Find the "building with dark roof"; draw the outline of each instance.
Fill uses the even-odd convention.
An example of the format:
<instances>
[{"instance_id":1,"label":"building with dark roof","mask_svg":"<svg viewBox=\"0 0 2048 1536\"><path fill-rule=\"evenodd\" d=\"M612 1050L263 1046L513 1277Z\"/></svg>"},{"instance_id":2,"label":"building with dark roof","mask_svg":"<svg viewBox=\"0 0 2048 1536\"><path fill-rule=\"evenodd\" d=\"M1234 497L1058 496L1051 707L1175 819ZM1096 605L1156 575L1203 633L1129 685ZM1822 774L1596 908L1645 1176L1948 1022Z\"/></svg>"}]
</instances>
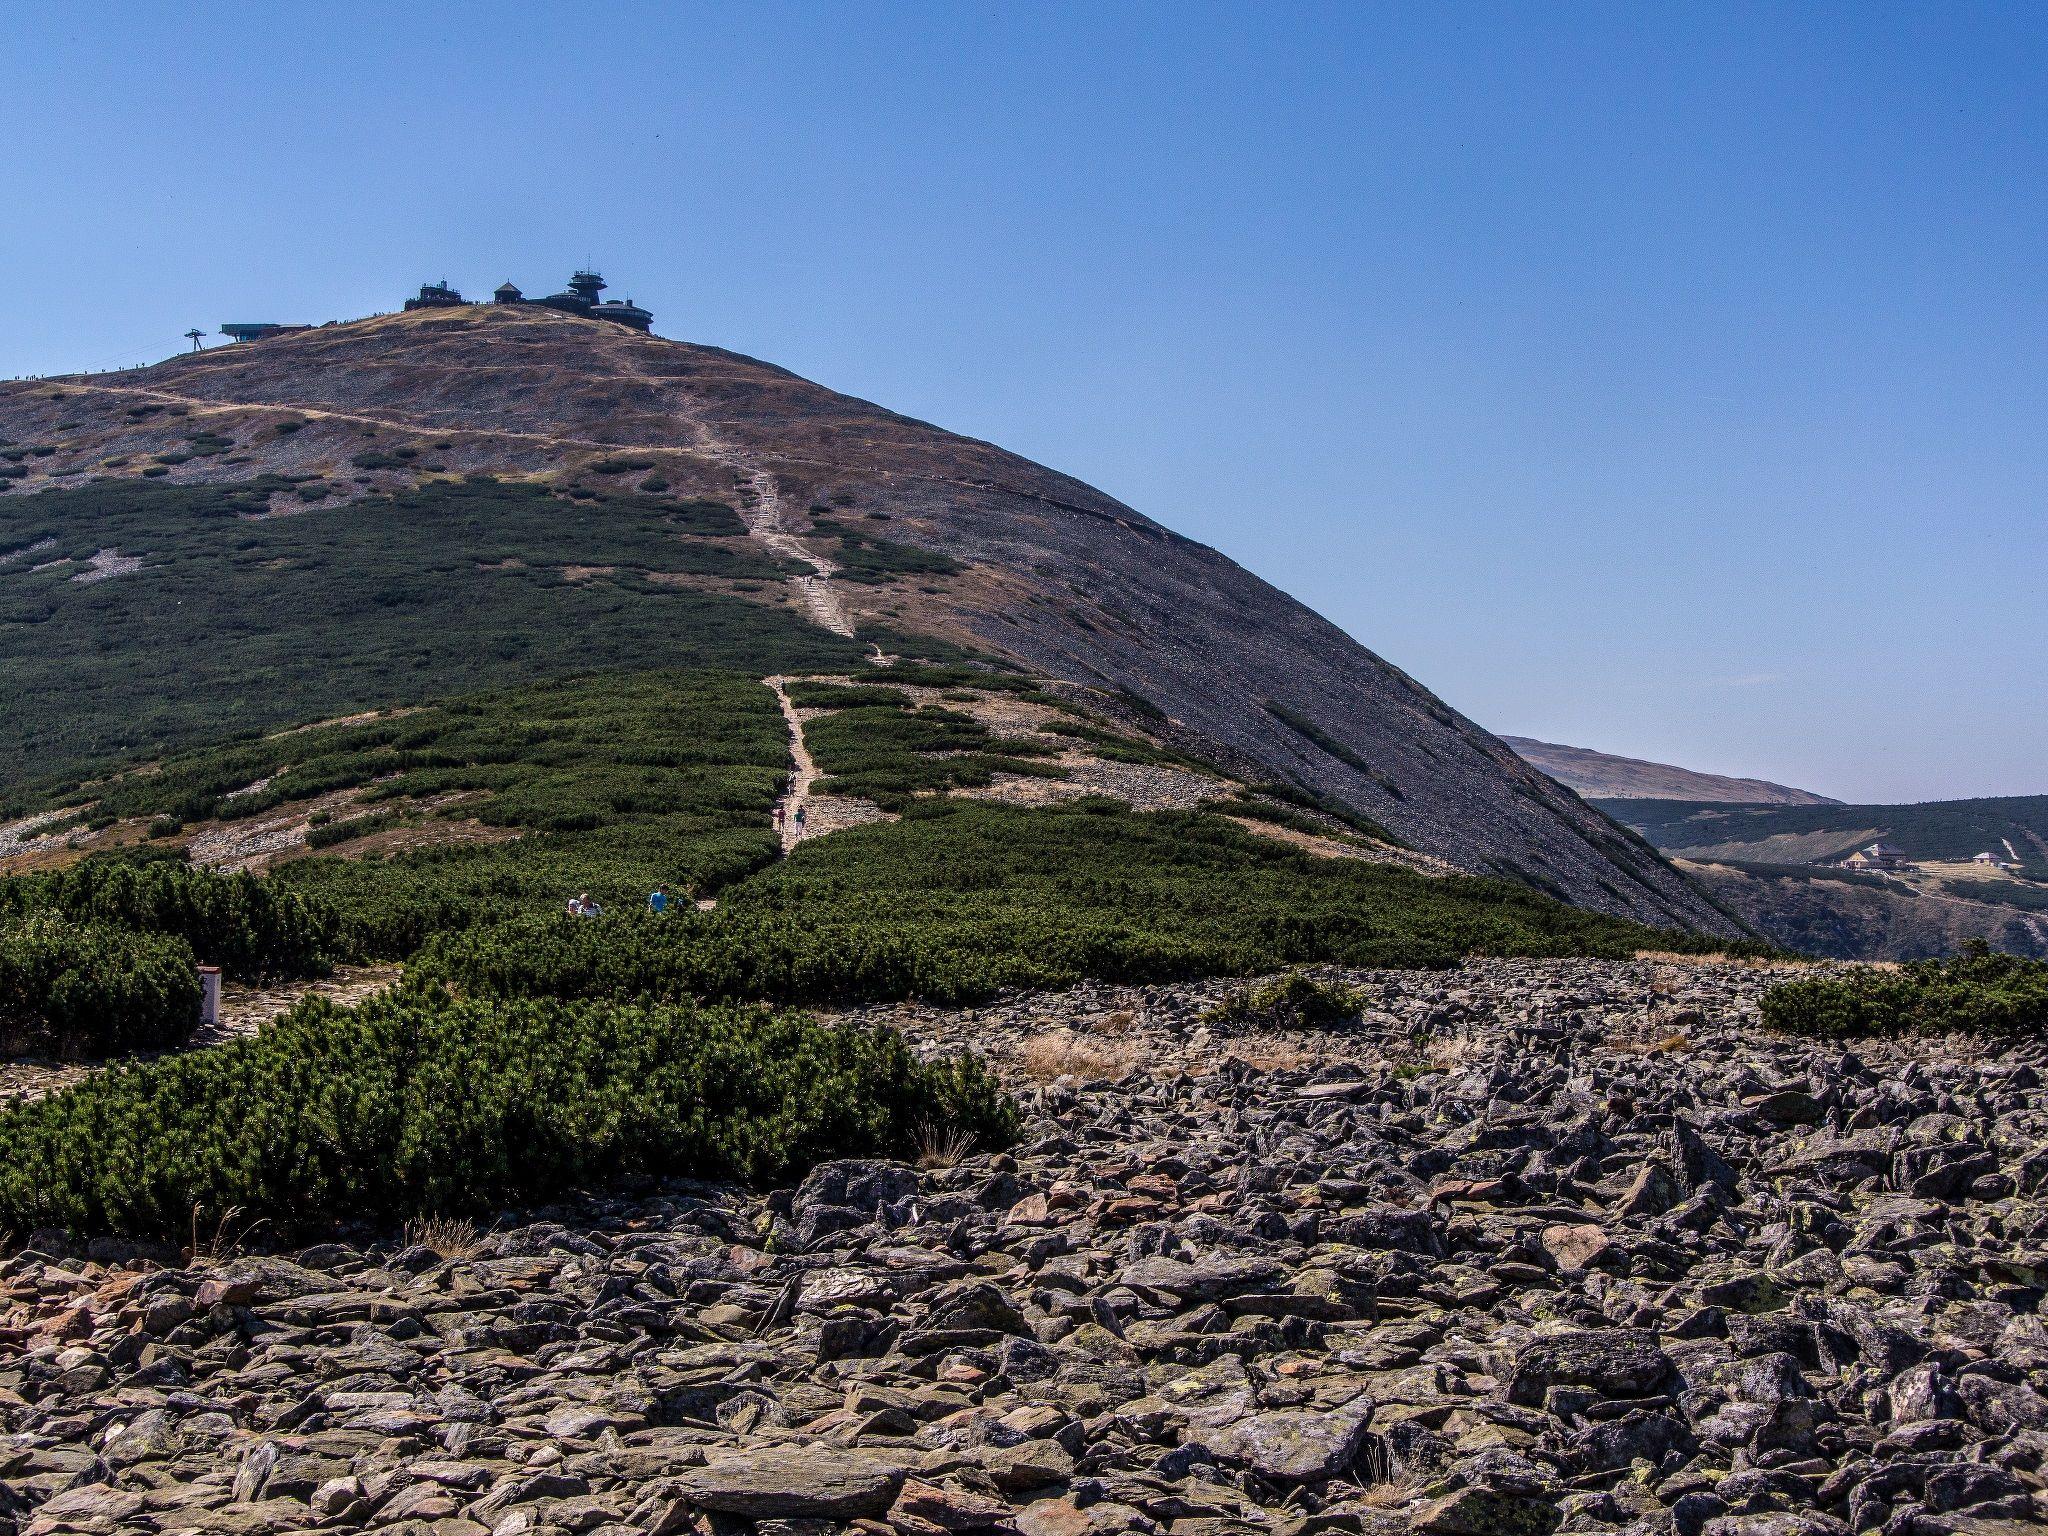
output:
<instances>
[{"instance_id":1,"label":"building with dark roof","mask_svg":"<svg viewBox=\"0 0 2048 1536\"><path fill-rule=\"evenodd\" d=\"M236 342L250 341L273 335L308 329L307 325L263 322L259 323L225 323L220 328L221 333Z\"/></svg>"},{"instance_id":2,"label":"building with dark roof","mask_svg":"<svg viewBox=\"0 0 2048 1536\"><path fill-rule=\"evenodd\" d=\"M457 307L465 303L459 293L446 283L445 279L440 283L423 284L417 297L405 301L403 308L407 311L428 308Z\"/></svg>"},{"instance_id":3,"label":"building with dark roof","mask_svg":"<svg viewBox=\"0 0 2048 1536\"><path fill-rule=\"evenodd\" d=\"M607 285L601 274L580 269L573 274L564 290L535 299L526 299L515 285L507 282L494 291L493 302L501 304L532 304L583 317L605 320L645 332L651 329L652 313L629 300L607 301L599 298Z\"/></svg>"}]
</instances>

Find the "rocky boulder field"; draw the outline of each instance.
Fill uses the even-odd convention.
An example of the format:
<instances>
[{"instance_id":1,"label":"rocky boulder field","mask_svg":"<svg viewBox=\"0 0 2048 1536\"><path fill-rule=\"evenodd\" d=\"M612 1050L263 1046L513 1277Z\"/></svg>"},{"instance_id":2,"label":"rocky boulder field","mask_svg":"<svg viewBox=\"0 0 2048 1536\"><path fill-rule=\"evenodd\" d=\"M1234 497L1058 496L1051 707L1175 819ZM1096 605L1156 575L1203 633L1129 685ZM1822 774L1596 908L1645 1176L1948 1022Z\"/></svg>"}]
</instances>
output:
<instances>
[{"instance_id":1,"label":"rocky boulder field","mask_svg":"<svg viewBox=\"0 0 2048 1536\"><path fill-rule=\"evenodd\" d=\"M998 1155L933 1144L924 1164L829 1163L791 1191L672 1186L395 1239L228 1255L182 1266L33 1233L0 1270L0 1531L766 1533L1430 1532L1442 1536L1641 1531L1721 1536L2022 1531L2048 1519L2048 1336L2037 1313L2048 1274L2048 1099L2040 1047L1991 1051L1964 1041L1850 1048L1765 1036L1755 1019L1766 968L1649 961L1483 962L1454 973L1349 973L1369 1000L1362 1021L1316 1030L1227 1027L1200 1017L1231 985L1084 989L971 1011L873 1009L935 1048L972 1042L1004 1068L1030 1110L1022 1142Z\"/></svg>"}]
</instances>

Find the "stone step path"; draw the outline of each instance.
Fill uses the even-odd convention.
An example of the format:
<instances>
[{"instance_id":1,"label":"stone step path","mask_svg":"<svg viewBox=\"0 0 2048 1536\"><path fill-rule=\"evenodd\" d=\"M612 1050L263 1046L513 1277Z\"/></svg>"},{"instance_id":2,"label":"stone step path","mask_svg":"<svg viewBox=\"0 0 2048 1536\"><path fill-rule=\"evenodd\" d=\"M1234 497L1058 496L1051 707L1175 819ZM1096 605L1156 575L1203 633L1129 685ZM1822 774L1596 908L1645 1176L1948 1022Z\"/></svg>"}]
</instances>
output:
<instances>
[{"instance_id":1,"label":"stone step path","mask_svg":"<svg viewBox=\"0 0 2048 1536\"><path fill-rule=\"evenodd\" d=\"M828 581L839 569L833 562L809 549L787 525L777 481L768 470L750 466L737 450L723 448L745 488L740 514L750 536L778 558L809 565L812 575L792 575L789 580L810 619L832 632L851 639L855 633L852 619Z\"/></svg>"}]
</instances>

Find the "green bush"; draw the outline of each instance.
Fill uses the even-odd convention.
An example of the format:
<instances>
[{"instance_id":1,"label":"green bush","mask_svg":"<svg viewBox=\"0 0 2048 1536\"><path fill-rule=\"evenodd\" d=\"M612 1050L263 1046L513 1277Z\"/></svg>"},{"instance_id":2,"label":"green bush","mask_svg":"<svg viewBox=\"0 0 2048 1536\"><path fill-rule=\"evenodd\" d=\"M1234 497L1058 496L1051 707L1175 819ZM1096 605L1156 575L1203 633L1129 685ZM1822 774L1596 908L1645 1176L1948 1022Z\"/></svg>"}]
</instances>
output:
<instances>
[{"instance_id":1,"label":"green bush","mask_svg":"<svg viewBox=\"0 0 2048 1536\"><path fill-rule=\"evenodd\" d=\"M1969 1032L2002 1039L2036 1038L2048 1030L2048 962L1986 952L1979 945L1954 958L1910 962L1894 970L1860 969L1832 976L1783 983L1766 991L1761 1002L1762 1019L1769 1028L1817 1038L1846 1039L1921 1033Z\"/></svg>"},{"instance_id":2,"label":"green bush","mask_svg":"<svg viewBox=\"0 0 2048 1536\"><path fill-rule=\"evenodd\" d=\"M422 1213L481 1212L638 1177L697 1176L782 1181L833 1155L908 1155L931 1129L962 1132L989 1149L1014 1138L1017 1111L973 1060L924 1065L894 1031L827 1028L801 1016L748 1008L614 1008L535 1003L460 1003L416 990L374 999L351 1012L311 999L259 1036L101 1075L59 1095L0 1114L0 1229L46 1226L162 1239L187 1232L195 1208L262 1219L284 1235L321 1230L347 1219L389 1224Z\"/></svg>"},{"instance_id":3,"label":"green bush","mask_svg":"<svg viewBox=\"0 0 2048 1536\"><path fill-rule=\"evenodd\" d=\"M1222 1003L1204 1012L1204 1022L1235 1025L1254 1025L1276 1028L1323 1028L1359 1017L1366 1000L1360 989L1341 983L1322 981L1300 972L1293 972L1236 991Z\"/></svg>"},{"instance_id":4,"label":"green bush","mask_svg":"<svg viewBox=\"0 0 2048 1536\"><path fill-rule=\"evenodd\" d=\"M1067 777L1065 768L1039 760L1051 752L1042 742L1000 740L970 714L938 706L907 707L907 697L892 689L863 687L835 690L860 697L843 708L828 689L808 690L792 699L819 700L834 711L814 719L806 726L806 742L825 778L817 786L820 793L870 799L888 810L905 811L922 795L958 788L987 786L1001 773L1054 778ZM872 697L893 694L898 703Z\"/></svg>"},{"instance_id":5,"label":"green bush","mask_svg":"<svg viewBox=\"0 0 2048 1536\"><path fill-rule=\"evenodd\" d=\"M0 1050L40 1052L70 1057L104 1055L132 1049L161 1047L184 1041L197 1022L201 994L194 954L183 940L168 935L139 933L119 927L81 923L51 912L0 925Z\"/></svg>"},{"instance_id":6,"label":"green bush","mask_svg":"<svg viewBox=\"0 0 2048 1536\"><path fill-rule=\"evenodd\" d=\"M403 815L396 812L382 812L336 822L330 818L326 823L309 828L305 844L311 849L321 849L386 830L402 823Z\"/></svg>"},{"instance_id":7,"label":"green bush","mask_svg":"<svg viewBox=\"0 0 2048 1536\"><path fill-rule=\"evenodd\" d=\"M244 979L311 976L325 972L335 936L335 918L324 905L288 888L244 874L223 875L197 869L171 859L91 859L58 872L0 880L0 923L51 912L82 923L176 936L201 960Z\"/></svg>"}]
</instances>

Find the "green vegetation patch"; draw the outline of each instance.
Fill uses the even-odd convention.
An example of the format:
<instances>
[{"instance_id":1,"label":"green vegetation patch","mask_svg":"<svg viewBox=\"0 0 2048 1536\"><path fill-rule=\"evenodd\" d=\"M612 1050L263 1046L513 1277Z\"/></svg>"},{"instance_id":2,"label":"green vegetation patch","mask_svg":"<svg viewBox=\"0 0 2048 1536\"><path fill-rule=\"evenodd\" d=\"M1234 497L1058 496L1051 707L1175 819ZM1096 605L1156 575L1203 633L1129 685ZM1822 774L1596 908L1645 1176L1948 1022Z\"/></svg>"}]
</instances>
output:
<instances>
[{"instance_id":1,"label":"green vegetation patch","mask_svg":"<svg viewBox=\"0 0 2048 1536\"><path fill-rule=\"evenodd\" d=\"M403 958L434 932L561 908L569 896L587 892L609 909L642 904L657 884L681 896L730 882L775 858L771 811L789 767L786 729L773 693L756 678L728 673L650 672L559 680L471 696L372 721L322 726L170 758L158 770L82 788L102 816L243 820L340 791L357 791L361 800L314 829L308 841L342 841L397 822L395 802L415 807L418 819L468 819L521 833L517 841L443 843L378 861L306 857L280 864L263 884L333 912L339 952L354 958Z\"/></svg>"},{"instance_id":2,"label":"green vegetation patch","mask_svg":"<svg viewBox=\"0 0 2048 1536\"><path fill-rule=\"evenodd\" d=\"M548 676L626 667L743 666L760 673L844 670L861 664L862 647L785 613L735 597L659 583L660 572L776 579L778 563L701 537L740 531L731 508L624 493L572 504L537 487L488 481L442 482L285 517L260 517L281 481L186 487L124 480L0 500L0 554L48 540L84 559L101 547L147 555L144 569L101 582L74 583L65 569L33 573L31 560L0 563L0 654L7 658L7 707L0 710L0 807L24 786L133 753L161 751L318 717ZM570 563L615 573L574 582L562 574Z\"/></svg>"},{"instance_id":3,"label":"green vegetation patch","mask_svg":"<svg viewBox=\"0 0 2048 1536\"><path fill-rule=\"evenodd\" d=\"M876 537L868 531L831 519L819 519L813 523L813 533L837 540L829 554L842 579L859 584L882 585L900 576L935 576L956 574L966 568L960 561L942 553Z\"/></svg>"},{"instance_id":4,"label":"green vegetation patch","mask_svg":"<svg viewBox=\"0 0 2048 1536\"><path fill-rule=\"evenodd\" d=\"M1066 769L1044 761L1058 749L1039 741L998 738L970 714L936 705L912 707L900 692L893 703L863 702L813 719L805 728L806 743L825 777L817 786L820 793L863 797L891 810L905 810L920 796L958 788L987 786L1001 773L1052 778L1066 778Z\"/></svg>"},{"instance_id":5,"label":"green vegetation patch","mask_svg":"<svg viewBox=\"0 0 2048 1536\"><path fill-rule=\"evenodd\" d=\"M1656 847L1670 852L1713 851L1734 855L1741 845L1779 837L1813 837L1824 835L1867 841L1867 833L1893 843L1914 861L1967 861L1979 852L2004 853L2007 844L2017 852L2022 871L2034 879L2048 879L2048 796L2023 796L1893 805L1746 806L1689 801L1605 799L1593 802L1607 814L1641 831ZM1854 843L1838 844L1845 853Z\"/></svg>"},{"instance_id":6,"label":"green vegetation patch","mask_svg":"<svg viewBox=\"0 0 2048 1536\"><path fill-rule=\"evenodd\" d=\"M1269 715L1323 752L1350 767L1376 784L1396 799L1404 798L1398 787L1359 754L1301 713L1272 699L1263 700L1263 707Z\"/></svg>"},{"instance_id":7,"label":"green vegetation patch","mask_svg":"<svg viewBox=\"0 0 2048 1536\"><path fill-rule=\"evenodd\" d=\"M860 827L801 844L791 856L723 892L716 912L582 921L556 917L449 936L426 946L415 968L470 995L767 999L783 1002L918 998L940 1003L981 1001L1006 988L1061 987L1086 977L1132 982L1268 972L1318 960L1365 966L1451 966L1472 955L1598 955L1622 959L1641 949L1705 949L1706 941L1573 909L1506 881L1430 878L1383 865L1314 859L1202 813L1133 814L1099 799L1034 811L965 800L927 804L901 822Z\"/></svg>"},{"instance_id":8,"label":"green vegetation patch","mask_svg":"<svg viewBox=\"0 0 2048 1536\"><path fill-rule=\"evenodd\" d=\"M169 1239L188 1233L194 1212L239 1212L288 1237L355 1220L389 1225L413 1214L485 1212L598 1184L672 1175L781 1180L831 1156L912 1154L921 1135L956 1131L991 1149L1015 1136L1015 1110L970 1059L924 1065L894 1032L826 1028L799 1016L736 1008L571 1007L548 1003L457 1003L427 992L378 997L349 1012L312 999L255 1038L103 1074L63 1093L0 1115L0 1231L51 1227Z\"/></svg>"},{"instance_id":9,"label":"green vegetation patch","mask_svg":"<svg viewBox=\"0 0 2048 1536\"><path fill-rule=\"evenodd\" d=\"M800 708L823 709L839 709L857 707L907 708L911 706L910 696L895 687L837 683L813 680L801 680L788 684L787 691L793 704Z\"/></svg>"},{"instance_id":10,"label":"green vegetation patch","mask_svg":"<svg viewBox=\"0 0 2048 1536\"><path fill-rule=\"evenodd\" d=\"M68 1057L102 1056L125 1050L166 1046L186 1040L197 1021L201 992L192 948L181 939L167 934L148 934L108 924L80 923L52 911L0 919L0 1050L10 1054L32 1052Z\"/></svg>"},{"instance_id":11,"label":"green vegetation patch","mask_svg":"<svg viewBox=\"0 0 2048 1536\"><path fill-rule=\"evenodd\" d=\"M1948 882L1944 887L1945 893L1964 899L1996 904L2034 912L2048 912L2048 886L2007 881L1981 880L1959 880Z\"/></svg>"},{"instance_id":12,"label":"green vegetation patch","mask_svg":"<svg viewBox=\"0 0 2048 1536\"><path fill-rule=\"evenodd\" d=\"M80 924L171 936L183 942L198 962L218 965L238 979L276 979L324 974L334 937L334 919L324 905L280 885L245 874L220 875L166 859L132 860L91 859L60 871L0 880L0 925L53 914Z\"/></svg>"},{"instance_id":13,"label":"green vegetation patch","mask_svg":"<svg viewBox=\"0 0 2048 1536\"><path fill-rule=\"evenodd\" d=\"M1760 1004L1766 1026L1810 1038L1839 1039L1964 1032L2005 1039L2036 1039L2048 1028L2048 962L1991 953L1978 941L1957 957L1913 962L1892 969L1858 969L1840 975L1782 983L1766 992Z\"/></svg>"},{"instance_id":14,"label":"green vegetation patch","mask_svg":"<svg viewBox=\"0 0 2048 1536\"><path fill-rule=\"evenodd\" d=\"M1359 1018L1367 999L1362 990L1346 984L1318 979L1296 971L1233 992L1224 1002L1202 1013L1204 1022L1227 1025L1278 1028L1326 1028Z\"/></svg>"}]
</instances>

